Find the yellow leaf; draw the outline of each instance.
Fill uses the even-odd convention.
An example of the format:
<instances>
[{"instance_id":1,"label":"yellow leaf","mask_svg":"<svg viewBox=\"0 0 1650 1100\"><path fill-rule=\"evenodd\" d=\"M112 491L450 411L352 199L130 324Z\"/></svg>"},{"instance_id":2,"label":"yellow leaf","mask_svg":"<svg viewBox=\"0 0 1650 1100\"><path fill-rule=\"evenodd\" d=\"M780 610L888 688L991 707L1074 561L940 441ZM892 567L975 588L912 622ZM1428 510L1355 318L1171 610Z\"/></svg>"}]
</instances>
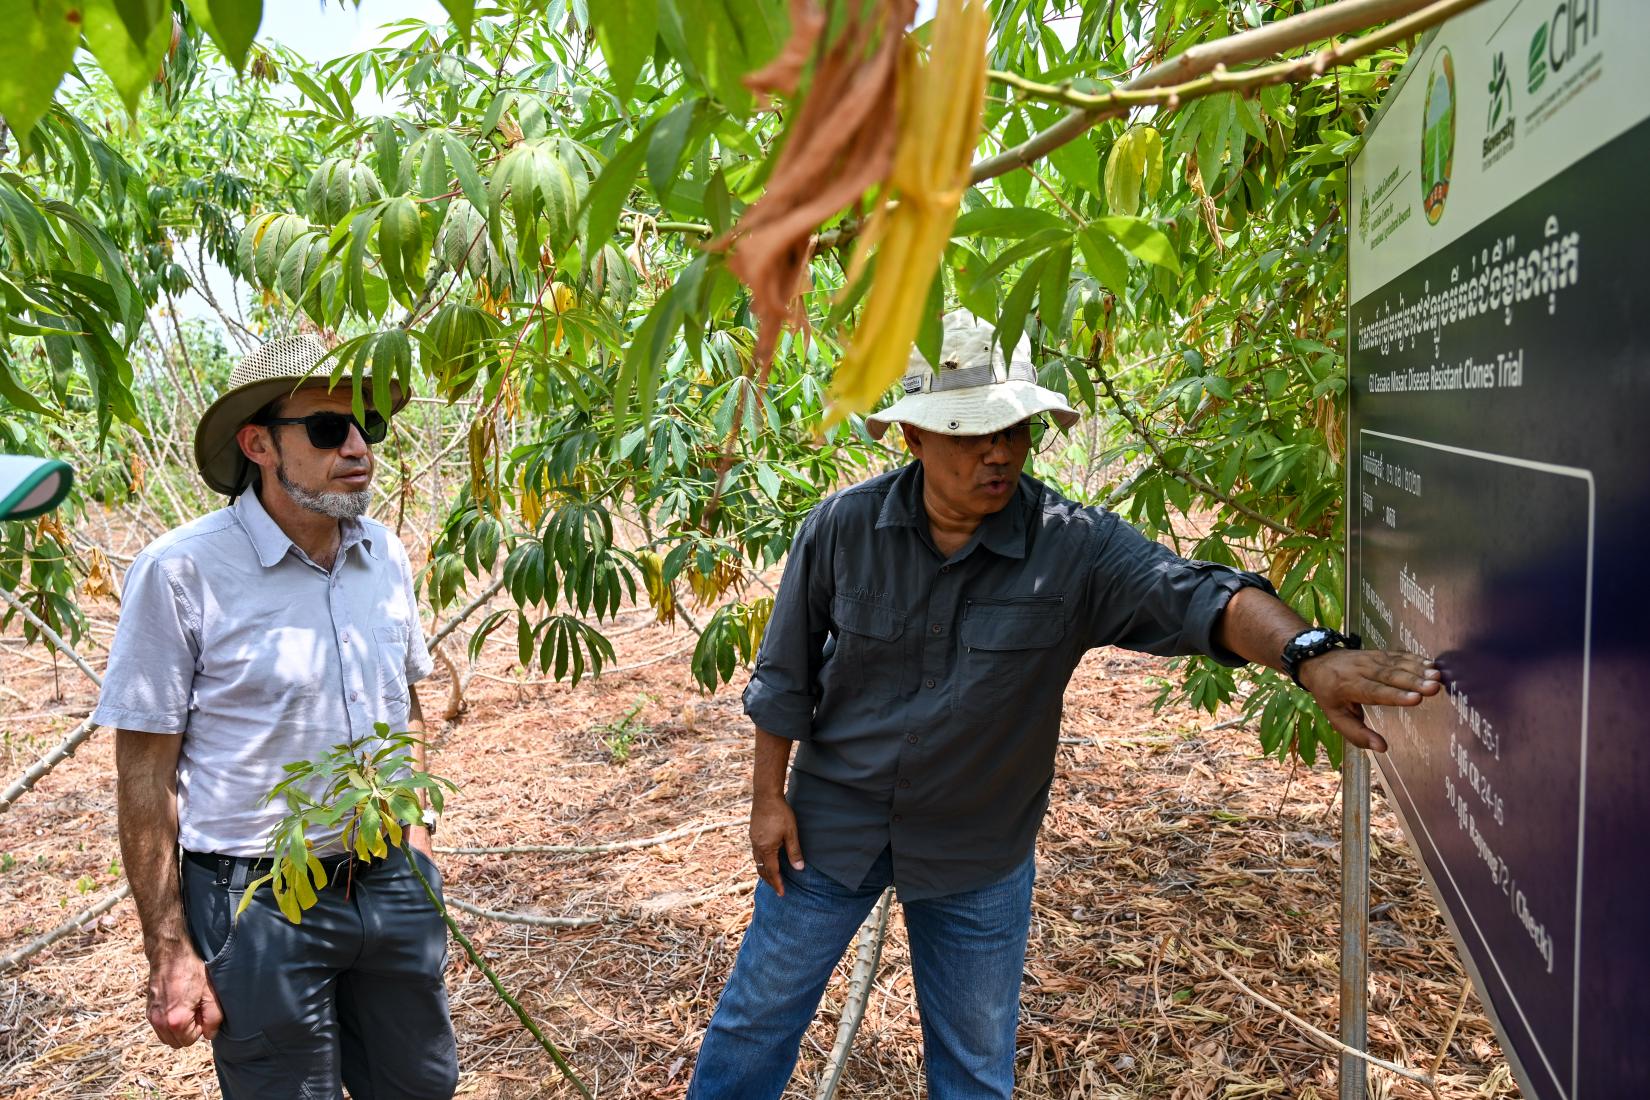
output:
<instances>
[{"instance_id":1,"label":"yellow leaf","mask_svg":"<svg viewBox=\"0 0 1650 1100\"><path fill-rule=\"evenodd\" d=\"M663 576L663 559L653 550L638 551L636 557L642 568L644 582L650 604L655 612L657 621L664 624L675 620L676 611L673 587L665 582Z\"/></svg>"}]
</instances>

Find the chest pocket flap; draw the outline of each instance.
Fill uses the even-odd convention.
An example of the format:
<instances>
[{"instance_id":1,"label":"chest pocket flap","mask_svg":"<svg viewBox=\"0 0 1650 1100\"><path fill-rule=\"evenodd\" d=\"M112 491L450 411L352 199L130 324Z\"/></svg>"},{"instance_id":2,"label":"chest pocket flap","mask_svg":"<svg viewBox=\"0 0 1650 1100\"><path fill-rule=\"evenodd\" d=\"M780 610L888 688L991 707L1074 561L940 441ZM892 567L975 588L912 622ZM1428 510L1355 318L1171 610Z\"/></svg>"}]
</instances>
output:
<instances>
[{"instance_id":1,"label":"chest pocket flap","mask_svg":"<svg viewBox=\"0 0 1650 1100\"><path fill-rule=\"evenodd\" d=\"M1065 630L1063 597L1051 596L970 602L966 609L960 632L962 644L968 649L990 651L1009 651L1048 648L1062 640Z\"/></svg>"},{"instance_id":2,"label":"chest pocket flap","mask_svg":"<svg viewBox=\"0 0 1650 1100\"><path fill-rule=\"evenodd\" d=\"M832 619L837 627L848 632L890 642L900 637L904 630L906 613L901 610L854 597L838 594L832 598Z\"/></svg>"}]
</instances>

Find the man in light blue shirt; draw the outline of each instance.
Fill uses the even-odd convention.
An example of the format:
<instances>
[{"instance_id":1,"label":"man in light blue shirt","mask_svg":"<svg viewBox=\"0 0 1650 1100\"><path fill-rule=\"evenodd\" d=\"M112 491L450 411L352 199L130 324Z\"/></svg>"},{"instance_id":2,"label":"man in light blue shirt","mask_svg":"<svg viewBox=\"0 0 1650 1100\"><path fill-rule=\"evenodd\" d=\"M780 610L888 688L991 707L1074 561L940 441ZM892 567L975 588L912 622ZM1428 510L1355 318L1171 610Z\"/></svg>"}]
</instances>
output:
<instances>
[{"instance_id":1,"label":"man in light blue shirt","mask_svg":"<svg viewBox=\"0 0 1650 1100\"><path fill-rule=\"evenodd\" d=\"M120 619L95 720L116 728L121 844L149 959L148 1018L161 1040L175 1047L209 1038L225 1097L339 1096L342 1084L357 1098L450 1097L456 1087L456 1053L442 974L446 958L446 930L402 856L352 866L336 834L315 838L330 884L298 925L287 921L266 889L236 918L247 884L265 873L268 841L285 808L266 801L287 763L318 757L337 744L373 738L375 722L396 730L422 728L414 682L431 672L406 551L394 533L365 515L374 465L370 444L383 440L388 423L376 408L355 420L347 389L332 391L310 377L326 352L312 337L271 342L243 360L197 430L196 456L203 478L232 503L160 537L137 557L127 575ZM438 884L427 828L408 830L426 877ZM406 401L397 386L391 414Z\"/></svg>"}]
</instances>

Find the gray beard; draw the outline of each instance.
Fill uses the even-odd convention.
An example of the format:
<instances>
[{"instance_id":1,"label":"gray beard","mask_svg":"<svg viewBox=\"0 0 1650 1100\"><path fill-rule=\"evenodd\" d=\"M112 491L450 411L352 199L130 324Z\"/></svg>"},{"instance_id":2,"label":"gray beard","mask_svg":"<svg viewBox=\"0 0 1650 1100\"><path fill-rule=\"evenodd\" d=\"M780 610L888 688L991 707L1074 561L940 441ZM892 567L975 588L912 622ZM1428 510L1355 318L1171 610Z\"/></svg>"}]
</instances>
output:
<instances>
[{"instance_id":1,"label":"gray beard","mask_svg":"<svg viewBox=\"0 0 1650 1100\"><path fill-rule=\"evenodd\" d=\"M299 485L289 478L283 464L279 464L276 471L278 480L292 500L300 506L319 514L341 520L358 518L365 514L370 504L371 492L369 488L351 492L315 492Z\"/></svg>"}]
</instances>

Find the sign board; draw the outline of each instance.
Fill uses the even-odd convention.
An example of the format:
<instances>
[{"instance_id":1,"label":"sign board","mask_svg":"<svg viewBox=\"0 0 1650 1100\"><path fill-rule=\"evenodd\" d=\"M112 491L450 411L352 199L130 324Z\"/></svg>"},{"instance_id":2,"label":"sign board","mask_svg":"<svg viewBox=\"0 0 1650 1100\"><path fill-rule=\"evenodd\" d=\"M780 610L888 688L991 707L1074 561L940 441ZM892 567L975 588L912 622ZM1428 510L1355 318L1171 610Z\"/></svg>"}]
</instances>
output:
<instances>
[{"instance_id":1,"label":"sign board","mask_svg":"<svg viewBox=\"0 0 1650 1100\"><path fill-rule=\"evenodd\" d=\"M1447 691L1415 708L1370 708L1391 749L1375 761L1380 781L1424 869L1528 1100L1607 1100L1650 1096L1650 595L1650 5L1627 0L1492 0L1443 25L1409 60L1350 168L1348 527L1349 623L1372 645L1430 654L1444 668Z\"/></svg>"}]
</instances>

